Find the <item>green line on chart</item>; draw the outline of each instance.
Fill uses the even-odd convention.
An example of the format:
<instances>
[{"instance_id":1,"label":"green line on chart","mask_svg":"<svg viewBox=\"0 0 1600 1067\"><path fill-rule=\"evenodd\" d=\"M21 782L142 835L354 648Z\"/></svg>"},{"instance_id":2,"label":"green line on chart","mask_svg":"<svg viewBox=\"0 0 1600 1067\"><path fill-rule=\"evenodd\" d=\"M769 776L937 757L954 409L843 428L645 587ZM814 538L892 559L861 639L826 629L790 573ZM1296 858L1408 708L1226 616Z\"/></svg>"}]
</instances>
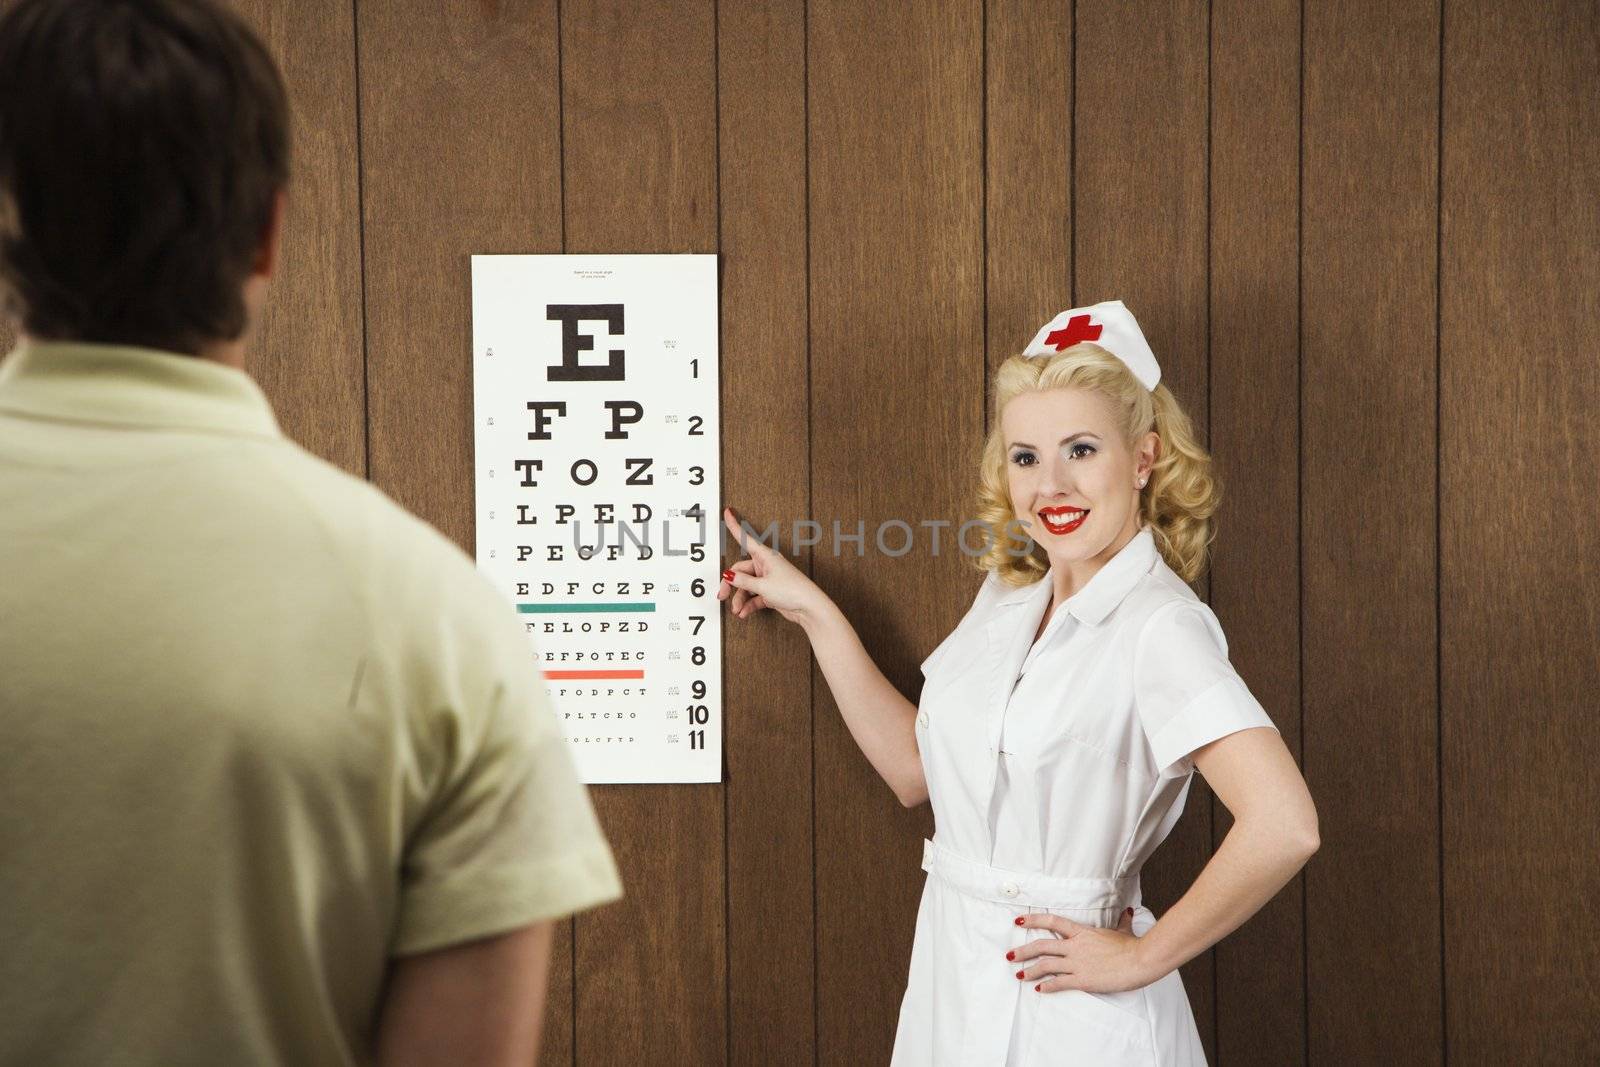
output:
<instances>
[{"instance_id":1,"label":"green line on chart","mask_svg":"<svg viewBox=\"0 0 1600 1067\"><path fill-rule=\"evenodd\" d=\"M587 603L530 603L517 605L518 613L542 614L635 612L654 612L657 606L654 602L591 602Z\"/></svg>"}]
</instances>

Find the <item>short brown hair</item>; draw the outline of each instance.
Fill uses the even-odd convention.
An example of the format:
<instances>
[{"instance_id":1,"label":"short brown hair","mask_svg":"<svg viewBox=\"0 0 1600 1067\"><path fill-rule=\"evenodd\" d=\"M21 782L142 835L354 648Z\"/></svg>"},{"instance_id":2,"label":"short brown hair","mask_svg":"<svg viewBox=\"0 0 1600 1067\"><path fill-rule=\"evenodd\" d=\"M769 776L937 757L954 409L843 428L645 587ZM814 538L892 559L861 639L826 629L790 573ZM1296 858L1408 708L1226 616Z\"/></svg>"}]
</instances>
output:
<instances>
[{"instance_id":1,"label":"short brown hair","mask_svg":"<svg viewBox=\"0 0 1600 1067\"><path fill-rule=\"evenodd\" d=\"M236 339L247 326L241 291L270 220L274 198L289 180L289 132L286 93L275 65L262 43L238 15L208 0L18 0L0 19L0 302L35 337L137 345L193 354L210 341Z\"/></svg>"}]
</instances>

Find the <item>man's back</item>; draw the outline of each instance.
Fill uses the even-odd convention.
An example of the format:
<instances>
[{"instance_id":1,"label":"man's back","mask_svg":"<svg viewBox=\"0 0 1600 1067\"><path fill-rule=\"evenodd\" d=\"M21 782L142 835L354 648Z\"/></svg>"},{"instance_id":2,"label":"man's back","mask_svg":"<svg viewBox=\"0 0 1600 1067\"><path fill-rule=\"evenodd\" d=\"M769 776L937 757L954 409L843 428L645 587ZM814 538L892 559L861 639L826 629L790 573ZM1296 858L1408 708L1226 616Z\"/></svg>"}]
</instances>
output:
<instances>
[{"instance_id":1,"label":"man's back","mask_svg":"<svg viewBox=\"0 0 1600 1067\"><path fill-rule=\"evenodd\" d=\"M511 609L455 546L372 488L306 453L279 435L264 396L243 371L186 356L106 346L32 345L0 364L0 823L0 1062L365 1062L387 958L499 933L618 895L616 875Z\"/></svg>"}]
</instances>

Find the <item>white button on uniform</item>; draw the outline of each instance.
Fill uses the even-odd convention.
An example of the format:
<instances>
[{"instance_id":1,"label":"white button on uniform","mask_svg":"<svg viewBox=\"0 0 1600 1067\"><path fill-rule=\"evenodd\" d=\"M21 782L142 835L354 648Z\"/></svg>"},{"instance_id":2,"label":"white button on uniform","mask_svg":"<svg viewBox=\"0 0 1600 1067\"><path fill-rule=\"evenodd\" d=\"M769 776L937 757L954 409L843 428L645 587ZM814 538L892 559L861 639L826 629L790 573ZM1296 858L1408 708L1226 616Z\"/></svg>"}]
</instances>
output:
<instances>
[{"instance_id":1,"label":"white button on uniform","mask_svg":"<svg viewBox=\"0 0 1600 1067\"><path fill-rule=\"evenodd\" d=\"M1001 892L1008 897L1015 897L1019 892L1019 887L1014 883L1008 882L1001 886Z\"/></svg>"},{"instance_id":2,"label":"white button on uniform","mask_svg":"<svg viewBox=\"0 0 1600 1067\"><path fill-rule=\"evenodd\" d=\"M920 712L917 717L917 724L925 728L929 725L929 718L926 712Z\"/></svg>"}]
</instances>

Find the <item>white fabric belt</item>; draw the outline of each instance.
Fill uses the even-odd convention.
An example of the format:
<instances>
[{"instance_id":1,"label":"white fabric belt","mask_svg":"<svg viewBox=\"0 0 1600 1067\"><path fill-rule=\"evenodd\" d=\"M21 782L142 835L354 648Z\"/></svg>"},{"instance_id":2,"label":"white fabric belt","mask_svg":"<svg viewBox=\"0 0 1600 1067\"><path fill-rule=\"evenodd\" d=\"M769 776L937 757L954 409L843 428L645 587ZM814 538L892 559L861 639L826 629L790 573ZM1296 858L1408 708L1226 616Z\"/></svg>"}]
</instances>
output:
<instances>
[{"instance_id":1,"label":"white fabric belt","mask_svg":"<svg viewBox=\"0 0 1600 1067\"><path fill-rule=\"evenodd\" d=\"M1098 925L1114 925L1118 914L1127 905L1140 906L1140 886L1137 874L1118 879L1055 877L1036 872L1016 871L981 863L962 856L934 840L925 840L922 868L965 895L1009 906L1046 909L1054 912L1071 911L1104 913L1085 917L1081 920Z\"/></svg>"}]
</instances>

